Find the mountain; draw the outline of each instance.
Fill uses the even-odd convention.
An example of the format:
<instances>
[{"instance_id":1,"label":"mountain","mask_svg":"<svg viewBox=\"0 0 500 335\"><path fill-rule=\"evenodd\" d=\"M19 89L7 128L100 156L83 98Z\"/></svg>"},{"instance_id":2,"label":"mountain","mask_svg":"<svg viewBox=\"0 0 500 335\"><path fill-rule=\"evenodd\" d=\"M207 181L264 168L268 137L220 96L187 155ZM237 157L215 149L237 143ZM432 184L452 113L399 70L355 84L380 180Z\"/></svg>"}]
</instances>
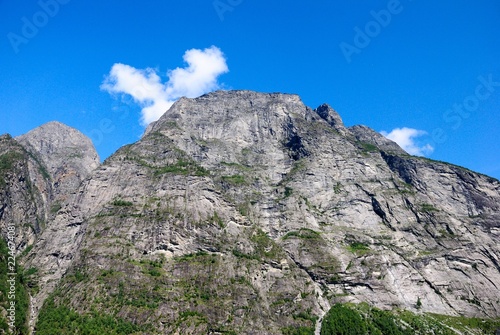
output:
<instances>
[{"instance_id":1,"label":"mountain","mask_svg":"<svg viewBox=\"0 0 500 335\"><path fill-rule=\"evenodd\" d=\"M500 323L469 318L500 318L500 181L450 164L409 155L396 144L366 126L345 127L339 115L325 103L314 110L304 105L297 95L243 91L219 91L193 99L181 98L156 122L152 124L138 142L121 148L101 165L91 143L82 134L59 123L50 123L16 139L4 135L0 140L1 207L0 226L23 221L16 229L17 249L30 299L30 326L37 334L74 333L98 329L104 334L329 334L333 316L353 314L363 320L396 327L415 333L417 318L425 318L425 326L452 334L481 332Z\"/></svg>"},{"instance_id":2,"label":"mountain","mask_svg":"<svg viewBox=\"0 0 500 335\"><path fill-rule=\"evenodd\" d=\"M7 234L9 227L13 227L15 233L11 241L18 255L18 261L32 249L34 245L41 243L40 237L42 233L47 233L53 228L51 224L60 208L73 202L82 181L90 175L91 171L99 166L99 158L92 143L87 137L77 130L57 122L50 122L15 139L8 135L0 135L0 227L2 234L0 246L3 266L0 272L0 280L2 284L6 282L7 264L7 257L4 242L8 241ZM22 333L26 333L27 327L23 323L26 318L24 311L27 307L29 300L28 294L21 293L27 301L18 301L18 306L23 312L17 312L16 326ZM19 275L16 289L23 292L21 283L26 280L31 285L35 285L29 290L36 291L37 285L36 280L29 280ZM6 307L7 286L0 285L0 302L5 311ZM9 328L0 319L0 331ZM49 236L49 243L56 243Z\"/></svg>"}]
</instances>

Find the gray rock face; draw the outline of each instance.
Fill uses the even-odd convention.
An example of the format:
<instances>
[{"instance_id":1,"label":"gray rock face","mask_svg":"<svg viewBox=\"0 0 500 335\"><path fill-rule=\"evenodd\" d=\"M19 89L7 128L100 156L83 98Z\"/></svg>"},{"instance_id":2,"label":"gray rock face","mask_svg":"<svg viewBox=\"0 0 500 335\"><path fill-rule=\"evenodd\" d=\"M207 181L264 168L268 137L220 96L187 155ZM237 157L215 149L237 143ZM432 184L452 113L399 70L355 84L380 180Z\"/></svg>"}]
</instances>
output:
<instances>
[{"instance_id":1,"label":"gray rock face","mask_svg":"<svg viewBox=\"0 0 500 335\"><path fill-rule=\"evenodd\" d=\"M335 110L328 105L324 104L315 109L315 112L329 124L342 135L346 135L346 129L340 116Z\"/></svg>"},{"instance_id":2,"label":"gray rock face","mask_svg":"<svg viewBox=\"0 0 500 335\"><path fill-rule=\"evenodd\" d=\"M52 180L54 201L67 202L67 197L76 191L82 180L86 178L100 163L98 155L90 139L76 129L67 126L59 122L54 121L45 124L15 139L22 145L44 165Z\"/></svg>"},{"instance_id":3,"label":"gray rock face","mask_svg":"<svg viewBox=\"0 0 500 335\"><path fill-rule=\"evenodd\" d=\"M36 235L39 234L44 227L49 217L49 205L47 201L47 195L50 189L49 177L44 168L26 152L24 148L20 145L9 135L1 135L0 140L0 236L6 240L7 229L7 225L15 225L15 236L16 248L18 252L23 251L28 245L32 245L36 240Z\"/></svg>"},{"instance_id":4,"label":"gray rock face","mask_svg":"<svg viewBox=\"0 0 500 335\"><path fill-rule=\"evenodd\" d=\"M338 115L326 104L314 110L304 105L297 95L267 94L245 91L219 91L193 99L182 98L151 126L140 141L120 149L81 183L74 199L51 220L28 257L26 266L38 268L40 289L33 301L33 323L46 297L82 313L99 304L100 312L151 325L158 333L179 334L206 334L212 331L233 331L239 334L281 334L289 327L314 327L314 317L321 317L336 302L367 302L379 307L416 310L418 300L423 311L455 315L499 317L500 313L500 184L497 180L451 165L408 155L394 143L368 128L357 126L346 129Z\"/></svg>"},{"instance_id":5,"label":"gray rock face","mask_svg":"<svg viewBox=\"0 0 500 335\"><path fill-rule=\"evenodd\" d=\"M388 152L393 152L400 155L407 155L406 151L405 151L396 143L388 139L379 133L368 127L361 125L357 125L349 128L349 132L359 141L376 146L376 147Z\"/></svg>"}]
</instances>

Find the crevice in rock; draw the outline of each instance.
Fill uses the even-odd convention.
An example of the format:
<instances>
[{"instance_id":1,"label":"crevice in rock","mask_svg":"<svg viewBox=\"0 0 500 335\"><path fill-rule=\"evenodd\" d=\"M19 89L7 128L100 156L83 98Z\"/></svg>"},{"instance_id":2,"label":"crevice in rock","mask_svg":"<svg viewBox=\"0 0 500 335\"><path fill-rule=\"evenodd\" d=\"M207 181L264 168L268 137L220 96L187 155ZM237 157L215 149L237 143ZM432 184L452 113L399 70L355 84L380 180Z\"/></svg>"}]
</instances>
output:
<instances>
[{"instance_id":1,"label":"crevice in rock","mask_svg":"<svg viewBox=\"0 0 500 335\"><path fill-rule=\"evenodd\" d=\"M290 121L285 127L285 131L287 135L285 140L284 145L289 151L289 155L294 161L298 161L300 159L304 157L309 156L310 153L308 151L304 146L302 138L298 135L296 130L290 119Z\"/></svg>"},{"instance_id":2,"label":"crevice in rock","mask_svg":"<svg viewBox=\"0 0 500 335\"><path fill-rule=\"evenodd\" d=\"M388 222L386 213L385 212L382 208L381 204L378 201L373 195L371 198L371 200L372 206L375 213L380 217L381 217L384 222Z\"/></svg>"},{"instance_id":3,"label":"crevice in rock","mask_svg":"<svg viewBox=\"0 0 500 335\"><path fill-rule=\"evenodd\" d=\"M479 273L489 282L497 289L498 289L498 286L489 278L483 273L481 271L477 270L475 270Z\"/></svg>"},{"instance_id":4,"label":"crevice in rock","mask_svg":"<svg viewBox=\"0 0 500 335\"><path fill-rule=\"evenodd\" d=\"M405 197L404 199L406 207L413 213L417 221L417 223L421 223L421 220L413 204L410 200Z\"/></svg>"},{"instance_id":5,"label":"crevice in rock","mask_svg":"<svg viewBox=\"0 0 500 335\"><path fill-rule=\"evenodd\" d=\"M498 261L496 259L487 249L483 247L481 251L482 251L483 255L484 255L491 261L498 271L499 273L500 271L500 265Z\"/></svg>"}]
</instances>

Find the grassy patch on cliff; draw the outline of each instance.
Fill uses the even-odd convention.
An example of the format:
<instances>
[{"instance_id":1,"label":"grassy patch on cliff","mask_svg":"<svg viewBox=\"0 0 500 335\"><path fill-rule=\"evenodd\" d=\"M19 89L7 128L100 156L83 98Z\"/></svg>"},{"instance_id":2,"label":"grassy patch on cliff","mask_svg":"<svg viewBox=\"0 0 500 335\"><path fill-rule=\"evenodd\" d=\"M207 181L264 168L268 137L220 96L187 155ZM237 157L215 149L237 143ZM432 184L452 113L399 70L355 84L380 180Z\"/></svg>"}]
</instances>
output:
<instances>
[{"instance_id":1,"label":"grassy patch on cliff","mask_svg":"<svg viewBox=\"0 0 500 335\"><path fill-rule=\"evenodd\" d=\"M206 176L210 175L210 172L201 166L194 160L188 156L185 152L175 147L170 143L157 143L153 140L152 146L164 146L168 149L163 157L158 157L153 155L145 156L139 154L130 146L122 149L123 153L123 160L128 161L133 161L142 166L150 169L155 176L160 176L166 174L183 175ZM163 139L163 135L159 135L155 136Z\"/></svg>"},{"instance_id":2,"label":"grassy patch on cliff","mask_svg":"<svg viewBox=\"0 0 500 335\"><path fill-rule=\"evenodd\" d=\"M222 180L230 184L235 185L240 185L245 184L247 183L244 176L240 175L232 175L228 176L222 176Z\"/></svg>"},{"instance_id":3,"label":"grassy patch on cliff","mask_svg":"<svg viewBox=\"0 0 500 335\"><path fill-rule=\"evenodd\" d=\"M363 335L367 334L380 335L384 335L388 334L395 335L431 334L438 335L477 334L494 334L496 329L500 329L500 320L487 320L475 318L455 317L425 313L423 314L417 314L407 311L392 310L394 311L382 310L372 307L367 304L335 304L326 315L323 321L321 331L321 335Z\"/></svg>"},{"instance_id":4,"label":"grassy patch on cliff","mask_svg":"<svg viewBox=\"0 0 500 335\"><path fill-rule=\"evenodd\" d=\"M155 175L167 174L168 173L184 175L206 176L210 173L204 168L192 161L178 160L175 164L159 167L155 167L155 172L154 170Z\"/></svg>"},{"instance_id":5,"label":"grassy patch on cliff","mask_svg":"<svg viewBox=\"0 0 500 335\"><path fill-rule=\"evenodd\" d=\"M320 233L310 229L306 228L302 228L298 231L291 231L285 234L281 239L285 240L293 238L310 239L316 239L320 238Z\"/></svg>"},{"instance_id":6,"label":"grassy patch on cliff","mask_svg":"<svg viewBox=\"0 0 500 335\"><path fill-rule=\"evenodd\" d=\"M369 251L370 251L370 249L368 245L364 243L358 242L354 242L347 246L347 248L348 250L353 253L357 255L363 255Z\"/></svg>"}]
</instances>

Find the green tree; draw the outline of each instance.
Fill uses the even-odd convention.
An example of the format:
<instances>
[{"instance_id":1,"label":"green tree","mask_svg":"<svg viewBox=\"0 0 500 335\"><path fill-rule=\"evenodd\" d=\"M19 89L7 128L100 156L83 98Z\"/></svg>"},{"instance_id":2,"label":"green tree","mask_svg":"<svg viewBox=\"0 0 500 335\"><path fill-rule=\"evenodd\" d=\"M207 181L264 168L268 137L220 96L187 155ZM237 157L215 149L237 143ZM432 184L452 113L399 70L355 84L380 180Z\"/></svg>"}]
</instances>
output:
<instances>
[{"instance_id":1,"label":"green tree","mask_svg":"<svg viewBox=\"0 0 500 335\"><path fill-rule=\"evenodd\" d=\"M335 304L326 315L323 322L320 335L363 335L367 334L368 327L366 322L360 313L346 306L339 304Z\"/></svg>"}]
</instances>

